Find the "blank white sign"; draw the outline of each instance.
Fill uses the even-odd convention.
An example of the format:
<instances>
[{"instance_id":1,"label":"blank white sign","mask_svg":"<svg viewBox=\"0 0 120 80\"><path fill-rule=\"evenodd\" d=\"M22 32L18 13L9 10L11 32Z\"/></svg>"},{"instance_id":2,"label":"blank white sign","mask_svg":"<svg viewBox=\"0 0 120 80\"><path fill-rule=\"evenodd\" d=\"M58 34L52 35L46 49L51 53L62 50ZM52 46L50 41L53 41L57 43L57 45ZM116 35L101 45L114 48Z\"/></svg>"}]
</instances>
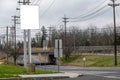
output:
<instances>
[{"instance_id":1,"label":"blank white sign","mask_svg":"<svg viewBox=\"0 0 120 80\"><path fill-rule=\"evenodd\" d=\"M54 56L55 58L59 58L63 57L63 49L59 49L58 51L58 49L54 49Z\"/></svg>"},{"instance_id":2,"label":"blank white sign","mask_svg":"<svg viewBox=\"0 0 120 80\"><path fill-rule=\"evenodd\" d=\"M62 44L62 40L61 39L57 39L56 38L55 43L54 56L54 57L59 58L59 57L63 57L63 53Z\"/></svg>"},{"instance_id":3,"label":"blank white sign","mask_svg":"<svg viewBox=\"0 0 120 80\"><path fill-rule=\"evenodd\" d=\"M21 29L39 29L39 6L27 5L21 5L20 10L20 17L21 25Z\"/></svg>"}]
</instances>

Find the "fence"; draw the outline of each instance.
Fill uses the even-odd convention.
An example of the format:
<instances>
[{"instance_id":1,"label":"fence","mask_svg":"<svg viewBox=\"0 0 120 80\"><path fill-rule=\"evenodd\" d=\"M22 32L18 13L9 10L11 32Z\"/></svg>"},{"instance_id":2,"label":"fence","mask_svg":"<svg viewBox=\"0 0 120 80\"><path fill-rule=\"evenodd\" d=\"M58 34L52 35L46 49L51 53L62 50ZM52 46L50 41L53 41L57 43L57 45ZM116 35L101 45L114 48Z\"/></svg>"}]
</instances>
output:
<instances>
[{"instance_id":1,"label":"fence","mask_svg":"<svg viewBox=\"0 0 120 80\"><path fill-rule=\"evenodd\" d=\"M114 46L80 46L75 48L73 53L79 54L84 53L90 53L88 54L93 53L100 53L109 54L113 54L114 52ZM120 50L120 46L117 46L117 51L119 54Z\"/></svg>"}]
</instances>

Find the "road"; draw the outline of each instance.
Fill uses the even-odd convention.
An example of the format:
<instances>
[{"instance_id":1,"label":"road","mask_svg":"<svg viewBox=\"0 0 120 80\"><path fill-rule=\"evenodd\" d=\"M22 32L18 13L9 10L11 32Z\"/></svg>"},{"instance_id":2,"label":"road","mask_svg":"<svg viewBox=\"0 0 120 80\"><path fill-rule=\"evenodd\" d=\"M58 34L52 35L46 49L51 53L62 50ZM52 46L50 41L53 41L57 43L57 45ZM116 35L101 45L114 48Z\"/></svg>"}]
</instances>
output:
<instances>
[{"instance_id":1,"label":"road","mask_svg":"<svg viewBox=\"0 0 120 80\"><path fill-rule=\"evenodd\" d=\"M83 75L83 76L76 78L72 79L74 78L70 79L62 79L65 80L120 80L120 68L84 68L69 66L60 66L60 71L63 72L69 72L82 73ZM57 71L58 70L58 66L50 65L45 65L47 66L43 65L45 66L41 65L43 66L37 66L37 69L41 69L52 70Z\"/></svg>"}]
</instances>

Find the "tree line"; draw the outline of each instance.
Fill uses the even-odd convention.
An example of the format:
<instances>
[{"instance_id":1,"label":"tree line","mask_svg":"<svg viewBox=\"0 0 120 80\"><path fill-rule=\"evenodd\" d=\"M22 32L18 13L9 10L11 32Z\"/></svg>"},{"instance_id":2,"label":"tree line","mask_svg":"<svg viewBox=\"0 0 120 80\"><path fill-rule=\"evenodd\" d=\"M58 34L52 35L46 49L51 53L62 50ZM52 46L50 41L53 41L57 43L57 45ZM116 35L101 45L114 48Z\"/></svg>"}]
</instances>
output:
<instances>
[{"instance_id":1,"label":"tree line","mask_svg":"<svg viewBox=\"0 0 120 80\"><path fill-rule=\"evenodd\" d=\"M43 39L44 41L46 37L49 37L49 43L48 47L54 47L55 43L55 39L62 39L63 43L64 53L67 59L67 57L69 58L70 53L75 49L80 46L113 46L114 44L114 29L113 25L108 25L104 26L101 28L98 27L100 26L93 25L89 25L88 28L84 29L82 29L81 30L82 26L76 27L78 26L72 26L68 28L67 29L66 34L66 38L65 37L65 31L64 26L59 27L59 29L56 27L52 27L52 30L48 33L52 33L48 35L46 31L48 31L45 28L44 26L44 28L42 31L42 33L40 33L40 32L36 34L36 38L35 36L32 40L33 47L43 47L42 42L43 44ZM120 45L120 34L119 36L120 27L117 27L117 45ZM65 42L65 38L66 40Z\"/></svg>"},{"instance_id":2,"label":"tree line","mask_svg":"<svg viewBox=\"0 0 120 80\"><path fill-rule=\"evenodd\" d=\"M90 25L87 29L80 29L80 27L72 26L68 28L67 27L66 42L66 47L71 47L86 46L106 46L113 45L114 43L114 31L112 26L110 25L108 25L104 28L98 28L98 27L94 25ZM55 27L53 27L51 31L52 34L50 34L48 35L46 31L44 27L44 29L41 34L41 32L39 32L37 33L33 39L32 37L32 47L43 47L42 42L43 44L43 40L45 40L47 36L49 39L49 45L47 46L52 47L54 47L55 43L55 39L62 39L63 43L63 47L64 47L65 37L65 32L64 27L60 27L59 29ZM117 36L118 34L117 38L118 42L117 43L119 46L119 26L117 29Z\"/></svg>"},{"instance_id":3,"label":"tree line","mask_svg":"<svg viewBox=\"0 0 120 80\"><path fill-rule=\"evenodd\" d=\"M102 28L98 28L98 26L94 25L89 25L88 28L84 29L80 29L83 27L81 26L72 26L67 28L66 33L66 38L65 37L65 30L64 26L59 27L59 30L57 27L53 26L51 30L48 33L48 30L43 26L40 32L36 33L35 36L36 37L33 37L31 41L32 47L43 48L43 41L47 39L48 41L48 47L52 47L54 48L55 43L55 39L62 39L63 43L63 47L64 53L66 57L66 59L69 58L70 53L78 47L81 46L110 46L114 45L114 29L112 25L107 25ZM18 56L15 51L11 46L7 46L5 45L3 49L2 46L3 45L0 46L2 50L9 54L13 56L15 64L16 62L16 60ZM119 36L120 27L117 27L117 45L120 45L120 34ZM17 51L20 51L23 46L23 42L19 42L21 41L17 42ZM65 42L65 38L66 40L66 44Z\"/></svg>"}]
</instances>

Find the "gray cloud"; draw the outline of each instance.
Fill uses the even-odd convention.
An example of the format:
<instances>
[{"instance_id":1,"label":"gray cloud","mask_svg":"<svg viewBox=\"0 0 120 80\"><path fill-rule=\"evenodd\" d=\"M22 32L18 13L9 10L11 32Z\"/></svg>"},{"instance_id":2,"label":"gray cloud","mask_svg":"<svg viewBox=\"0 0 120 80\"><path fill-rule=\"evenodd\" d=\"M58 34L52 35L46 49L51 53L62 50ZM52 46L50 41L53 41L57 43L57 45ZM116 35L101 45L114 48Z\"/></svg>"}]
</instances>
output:
<instances>
[{"instance_id":1,"label":"gray cloud","mask_svg":"<svg viewBox=\"0 0 120 80\"><path fill-rule=\"evenodd\" d=\"M55 2L44 15L40 17L41 27L42 25L49 26L51 23L51 25L64 16L65 13L67 17L75 17L81 14L87 14L87 10L88 11L94 8L102 2L105 0L55 0ZM0 26L3 26L12 25L11 19L11 15L12 16L16 14L15 8L16 9L17 4L17 0L0 0ZM113 16L112 15L112 7L108 12L103 15L99 17L97 17L88 21L75 23L70 23L70 25L80 24L81 25L86 25L90 23L97 24L102 24L102 25L107 23L111 23L112 21ZM40 15L44 13L44 11L48 8L50 4L53 0L40 0L42 1L40 5ZM106 0L106 3L101 5L103 5L107 4L111 1L110 0ZM117 9L117 13L119 13L120 9ZM117 2L120 2L120 0L117 0Z\"/></svg>"}]
</instances>

